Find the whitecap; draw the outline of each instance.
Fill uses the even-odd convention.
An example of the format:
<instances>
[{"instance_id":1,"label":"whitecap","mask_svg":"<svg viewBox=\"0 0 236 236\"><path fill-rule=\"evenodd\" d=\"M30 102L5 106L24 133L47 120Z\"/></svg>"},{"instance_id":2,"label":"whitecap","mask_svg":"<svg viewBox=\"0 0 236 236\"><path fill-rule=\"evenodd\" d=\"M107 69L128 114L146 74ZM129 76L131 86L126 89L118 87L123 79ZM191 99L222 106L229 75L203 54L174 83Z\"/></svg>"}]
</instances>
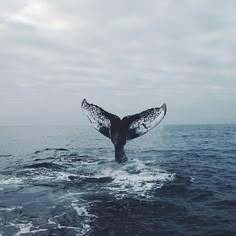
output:
<instances>
[{"instance_id":1,"label":"whitecap","mask_svg":"<svg viewBox=\"0 0 236 236\"><path fill-rule=\"evenodd\" d=\"M14 184L12 185L17 184L15 185L21 184L23 183L23 179L15 177L8 176L2 175L0 175L0 185L9 185Z\"/></svg>"},{"instance_id":2,"label":"whitecap","mask_svg":"<svg viewBox=\"0 0 236 236\"><path fill-rule=\"evenodd\" d=\"M31 233L33 233L34 235L34 233L47 231L49 229L40 229L36 230L32 230Z\"/></svg>"},{"instance_id":3,"label":"whitecap","mask_svg":"<svg viewBox=\"0 0 236 236\"><path fill-rule=\"evenodd\" d=\"M33 234L35 233L47 231L49 229L36 229L32 230L30 229L34 226L33 225L31 221L27 223L23 223L15 224L11 223L12 226L14 226L20 230L15 234L15 236L19 236L23 234L23 235L28 234Z\"/></svg>"},{"instance_id":4,"label":"whitecap","mask_svg":"<svg viewBox=\"0 0 236 236\"><path fill-rule=\"evenodd\" d=\"M23 224L25 223L17 224L10 224L17 227L18 229L19 227L19 231L14 235L17 236L21 236L19 235L24 234L31 233L31 229L33 226L32 222L28 222L30 223L27 223Z\"/></svg>"},{"instance_id":5,"label":"whitecap","mask_svg":"<svg viewBox=\"0 0 236 236\"><path fill-rule=\"evenodd\" d=\"M3 208L5 207L0 207L0 211L10 212L14 210L21 209L23 208L20 206L12 206L14 207L9 207Z\"/></svg>"},{"instance_id":6,"label":"whitecap","mask_svg":"<svg viewBox=\"0 0 236 236\"><path fill-rule=\"evenodd\" d=\"M155 162L155 168L152 166L150 166L150 161L147 166L146 163L139 160L134 161L126 164L127 165L116 167L107 165L102 168L98 172L95 177L102 178L100 177L105 177L109 176L114 180L102 188L105 189L110 190L113 195L118 198L122 198L128 195L135 195L143 197L149 197L150 191L154 189L161 188L165 182L172 181L175 175L166 171L161 169Z\"/></svg>"},{"instance_id":7,"label":"whitecap","mask_svg":"<svg viewBox=\"0 0 236 236\"><path fill-rule=\"evenodd\" d=\"M84 202L82 203L78 203L77 204L78 200L75 200L71 205L79 217L82 218L81 223L80 234L77 235L83 235L90 231L91 229L91 228L90 224L98 217L94 215L89 213L89 209L91 204L89 203L85 204Z\"/></svg>"}]
</instances>

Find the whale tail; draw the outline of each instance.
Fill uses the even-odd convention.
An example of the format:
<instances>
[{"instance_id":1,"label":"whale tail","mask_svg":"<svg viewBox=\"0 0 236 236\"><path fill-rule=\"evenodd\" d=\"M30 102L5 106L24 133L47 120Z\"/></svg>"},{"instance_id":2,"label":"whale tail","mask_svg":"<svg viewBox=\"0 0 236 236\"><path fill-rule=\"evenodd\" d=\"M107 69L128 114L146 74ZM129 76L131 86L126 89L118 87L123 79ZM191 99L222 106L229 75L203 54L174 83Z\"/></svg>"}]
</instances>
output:
<instances>
[{"instance_id":1,"label":"whale tail","mask_svg":"<svg viewBox=\"0 0 236 236\"><path fill-rule=\"evenodd\" d=\"M167 107L165 103L159 108L153 108L149 109L137 114L124 117L122 120L123 122L128 124L127 140L129 140L142 136L155 127L162 121L165 116L167 111Z\"/></svg>"},{"instance_id":2,"label":"whale tail","mask_svg":"<svg viewBox=\"0 0 236 236\"><path fill-rule=\"evenodd\" d=\"M127 141L134 139L143 135L152 129L156 126L162 121L166 114L167 108L165 102L161 107L153 108L149 109L137 114L126 116L121 120L118 116L108 112L96 105L88 103L85 98L82 102L81 107L83 112L87 117L95 129L108 138L112 141L115 147L115 153L116 161L120 162L127 159L123 148Z\"/></svg>"},{"instance_id":3,"label":"whale tail","mask_svg":"<svg viewBox=\"0 0 236 236\"><path fill-rule=\"evenodd\" d=\"M93 104L88 103L86 99L83 99L81 106L82 112L83 110L84 115L86 115L89 120L94 128L106 137L111 138L111 125L113 122L113 120L121 119L119 117L108 112L104 110L98 106Z\"/></svg>"}]
</instances>

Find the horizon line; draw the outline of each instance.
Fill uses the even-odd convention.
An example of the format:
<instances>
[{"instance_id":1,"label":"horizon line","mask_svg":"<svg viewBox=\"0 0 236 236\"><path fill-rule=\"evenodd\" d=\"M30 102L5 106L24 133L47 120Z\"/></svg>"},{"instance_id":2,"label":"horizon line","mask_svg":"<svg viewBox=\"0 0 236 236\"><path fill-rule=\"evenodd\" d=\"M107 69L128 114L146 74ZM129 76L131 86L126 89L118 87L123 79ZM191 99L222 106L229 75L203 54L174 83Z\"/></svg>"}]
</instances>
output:
<instances>
[{"instance_id":1,"label":"horizon line","mask_svg":"<svg viewBox=\"0 0 236 236\"><path fill-rule=\"evenodd\" d=\"M15 124L11 125L0 125L0 127L43 127L41 126L49 127L47 126L57 127L62 126L60 127L80 126L90 126L90 124L21 124ZM172 125L178 126L193 125L191 126L204 125L236 125L236 123L169 123L167 124L163 124L159 125L159 127L164 126L174 126Z\"/></svg>"}]
</instances>

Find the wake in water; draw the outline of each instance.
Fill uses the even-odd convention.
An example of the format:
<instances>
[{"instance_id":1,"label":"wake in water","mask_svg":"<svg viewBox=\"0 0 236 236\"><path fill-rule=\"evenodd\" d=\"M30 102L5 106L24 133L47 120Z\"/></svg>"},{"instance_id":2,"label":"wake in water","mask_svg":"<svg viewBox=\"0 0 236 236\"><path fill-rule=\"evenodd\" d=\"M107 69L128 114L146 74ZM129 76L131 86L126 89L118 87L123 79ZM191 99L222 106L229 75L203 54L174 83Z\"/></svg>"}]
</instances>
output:
<instances>
[{"instance_id":1,"label":"wake in water","mask_svg":"<svg viewBox=\"0 0 236 236\"><path fill-rule=\"evenodd\" d=\"M125 165L119 165L113 161L107 161L107 158L80 155L75 152L60 148L58 149L47 148L43 150L35 151L31 157L32 161L22 162L20 166L12 167L0 176L1 193L10 196L3 203L0 208L1 213L4 219L8 219L8 222L2 222L3 231L14 232L18 235L25 233L36 233L41 232L46 234L62 232L65 230L73 235L82 235L91 230L91 225L97 218L96 214L90 212L91 206L99 200L93 200L100 196L118 200L132 197L138 199L144 199L151 198L154 191L162 187L165 182L174 180L174 174L171 174L161 169L156 161L150 161L132 160ZM29 216L22 218L22 213ZM7 173L14 173L14 175Z\"/></svg>"}]
</instances>

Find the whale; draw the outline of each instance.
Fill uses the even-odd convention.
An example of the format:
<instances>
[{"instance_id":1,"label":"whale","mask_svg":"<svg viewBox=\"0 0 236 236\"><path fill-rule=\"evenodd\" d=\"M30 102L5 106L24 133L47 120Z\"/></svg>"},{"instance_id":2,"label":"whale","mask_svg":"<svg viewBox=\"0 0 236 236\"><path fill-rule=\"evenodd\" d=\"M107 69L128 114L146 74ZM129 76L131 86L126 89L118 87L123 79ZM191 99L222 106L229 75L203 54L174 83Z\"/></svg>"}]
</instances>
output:
<instances>
[{"instance_id":1,"label":"whale","mask_svg":"<svg viewBox=\"0 0 236 236\"><path fill-rule=\"evenodd\" d=\"M115 152L115 159L119 164L128 160L124 148L126 142L141 136L145 134L158 125L162 121L165 116L167 111L167 107L165 103L162 106L154 108L151 108L136 114L123 117L122 119L118 116L113 114L106 111L102 108L92 103L88 103L84 98L81 104L81 108L83 113L88 119L96 130L106 137L110 139L114 146Z\"/></svg>"}]
</instances>

